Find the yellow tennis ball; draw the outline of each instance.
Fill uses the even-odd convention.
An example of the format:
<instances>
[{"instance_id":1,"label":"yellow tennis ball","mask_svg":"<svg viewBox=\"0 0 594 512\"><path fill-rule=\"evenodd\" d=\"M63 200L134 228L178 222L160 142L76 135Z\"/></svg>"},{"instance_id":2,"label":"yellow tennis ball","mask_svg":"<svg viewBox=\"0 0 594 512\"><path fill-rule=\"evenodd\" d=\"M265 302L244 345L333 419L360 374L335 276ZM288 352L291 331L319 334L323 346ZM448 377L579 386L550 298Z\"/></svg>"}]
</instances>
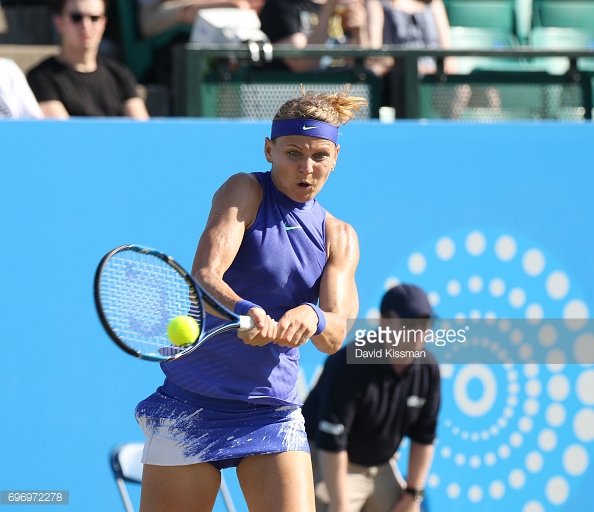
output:
<instances>
[{"instance_id":1,"label":"yellow tennis ball","mask_svg":"<svg viewBox=\"0 0 594 512\"><path fill-rule=\"evenodd\" d=\"M193 343L198 337L200 330L199 326L195 319L189 316L177 316L171 320L169 324L168 323L167 333L170 340L173 344L179 346Z\"/></svg>"}]
</instances>

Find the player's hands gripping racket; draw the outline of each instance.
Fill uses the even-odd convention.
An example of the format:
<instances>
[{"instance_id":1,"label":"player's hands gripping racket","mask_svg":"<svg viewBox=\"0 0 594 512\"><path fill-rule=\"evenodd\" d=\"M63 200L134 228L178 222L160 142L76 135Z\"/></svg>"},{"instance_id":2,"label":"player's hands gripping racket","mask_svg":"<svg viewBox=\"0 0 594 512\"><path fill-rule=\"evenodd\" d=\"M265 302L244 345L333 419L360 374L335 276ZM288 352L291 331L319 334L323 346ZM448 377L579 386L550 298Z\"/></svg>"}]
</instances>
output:
<instances>
[{"instance_id":1,"label":"player's hands gripping racket","mask_svg":"<svg viewBox=\"0 0 594 512\"><path fill-rule=\"evenodd\" d=\"M249 330L255 326L250 316L236 315L220 304L198 285L194 279L170 256L146 247L135 245L124 245L114 249L103 257L96 271L94 286L94 297L100 320L112 340L126 352L142 359L161 362L176 359L187 355L213 336L232 329ZM191 316L198 326L197 339L190 339L188 344L180 345L173 344L167 333L171 320L179 316ZM206 332L204 302L230 322Z\"/></svg>"}]
</instances>

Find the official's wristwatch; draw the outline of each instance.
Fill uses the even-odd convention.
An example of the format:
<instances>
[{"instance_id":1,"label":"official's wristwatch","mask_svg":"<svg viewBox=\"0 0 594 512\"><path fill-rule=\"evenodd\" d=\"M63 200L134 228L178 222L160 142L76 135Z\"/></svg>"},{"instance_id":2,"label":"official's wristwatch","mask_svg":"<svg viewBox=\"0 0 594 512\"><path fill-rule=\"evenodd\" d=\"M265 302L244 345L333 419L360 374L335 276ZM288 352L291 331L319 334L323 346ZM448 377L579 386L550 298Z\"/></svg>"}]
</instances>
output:
<instances>
[{"instance_id":1,"label":"official's wristwatch","mask_svg":"<svg viewBox=\"0 0 594 512\"><path fill-rule=\"evenodd\" d=\"M417 487L413 487L407 486L405 490L406 493L410 494L413 498L414 501L419 503L423 501L424 497L424 488L421 486Z\"/></svg>"}]
</instances>

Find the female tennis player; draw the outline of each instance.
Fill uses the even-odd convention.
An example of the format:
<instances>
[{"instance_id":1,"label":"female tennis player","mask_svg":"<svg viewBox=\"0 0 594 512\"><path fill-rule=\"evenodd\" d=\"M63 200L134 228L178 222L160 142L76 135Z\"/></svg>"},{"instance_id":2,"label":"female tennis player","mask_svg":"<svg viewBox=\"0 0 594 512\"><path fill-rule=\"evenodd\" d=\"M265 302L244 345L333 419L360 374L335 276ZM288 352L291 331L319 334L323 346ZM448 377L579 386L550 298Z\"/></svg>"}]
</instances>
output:
<instances>
[{"instance_id":1,"label":"female tennis player","mask_svg":"<svg viewBox=\"0 0 594 512\"><path fill-rule=\"evenodd\" d=\"M270 138L265 139L264 154L272 169L268 172L232 175L215 194L206 227L199 241L192 270L197 281L228 309L253 318L255 326L251 331L226 333L211 339L190 355L161 365L166 377L163 386L136 407L136 417L146 437L140 511L211 511L221 482L220 469L234 466L250 512L315 512L311 461L297 390L299 347L310 339L317 349L330 355L339 349L347 333L347 320L357 317L358 298L354 275L359 259L358 239L352 227L328 213L316 199L334 169L339 152L338 127L350 121L367 101L349 94L348 85L333 95L301 91L302 95L283 104L273 119ZM209 314L206 323L210 327L221 320Z\"/></svg>"}]
</instances>

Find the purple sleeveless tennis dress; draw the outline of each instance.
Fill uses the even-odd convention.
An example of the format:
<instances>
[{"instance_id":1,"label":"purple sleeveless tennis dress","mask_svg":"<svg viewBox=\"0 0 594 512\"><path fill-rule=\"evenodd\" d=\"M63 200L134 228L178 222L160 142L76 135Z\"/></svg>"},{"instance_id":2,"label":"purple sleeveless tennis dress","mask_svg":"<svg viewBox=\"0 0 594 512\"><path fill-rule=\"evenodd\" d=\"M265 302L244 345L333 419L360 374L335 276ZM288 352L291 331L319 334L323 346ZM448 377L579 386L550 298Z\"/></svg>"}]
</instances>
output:
<instances>
[{"instance_id":1,"label":"purple sleeveless tennis dress","mask_svg":"<svg viewBox=\"0 0 594 512\"><path fill-rule=\"evenodd\" d=\"M272 343L262 347L253 347L245 344L232 331L212 338L191 354L175 361L161 364L166 377L164 384L152 395L138 404L135 415L147 438L142 462L160 465L182 465L207 461L220 468L234 466L244 457L249 455L308 449L296 386L299 354L298 349L282 347ZM293 201L274 187L270 172L254 174L265 191L255 222L246 232L236 258L224 276L224 280L243 298L259 305L273 318L278 320L286 311L305 302L318 303L320 278L326 262L325 229L326 212L315 199L304 203ZM209 314L205 322L210 328L223 321Z\"/></svg>"}]
</instances>

